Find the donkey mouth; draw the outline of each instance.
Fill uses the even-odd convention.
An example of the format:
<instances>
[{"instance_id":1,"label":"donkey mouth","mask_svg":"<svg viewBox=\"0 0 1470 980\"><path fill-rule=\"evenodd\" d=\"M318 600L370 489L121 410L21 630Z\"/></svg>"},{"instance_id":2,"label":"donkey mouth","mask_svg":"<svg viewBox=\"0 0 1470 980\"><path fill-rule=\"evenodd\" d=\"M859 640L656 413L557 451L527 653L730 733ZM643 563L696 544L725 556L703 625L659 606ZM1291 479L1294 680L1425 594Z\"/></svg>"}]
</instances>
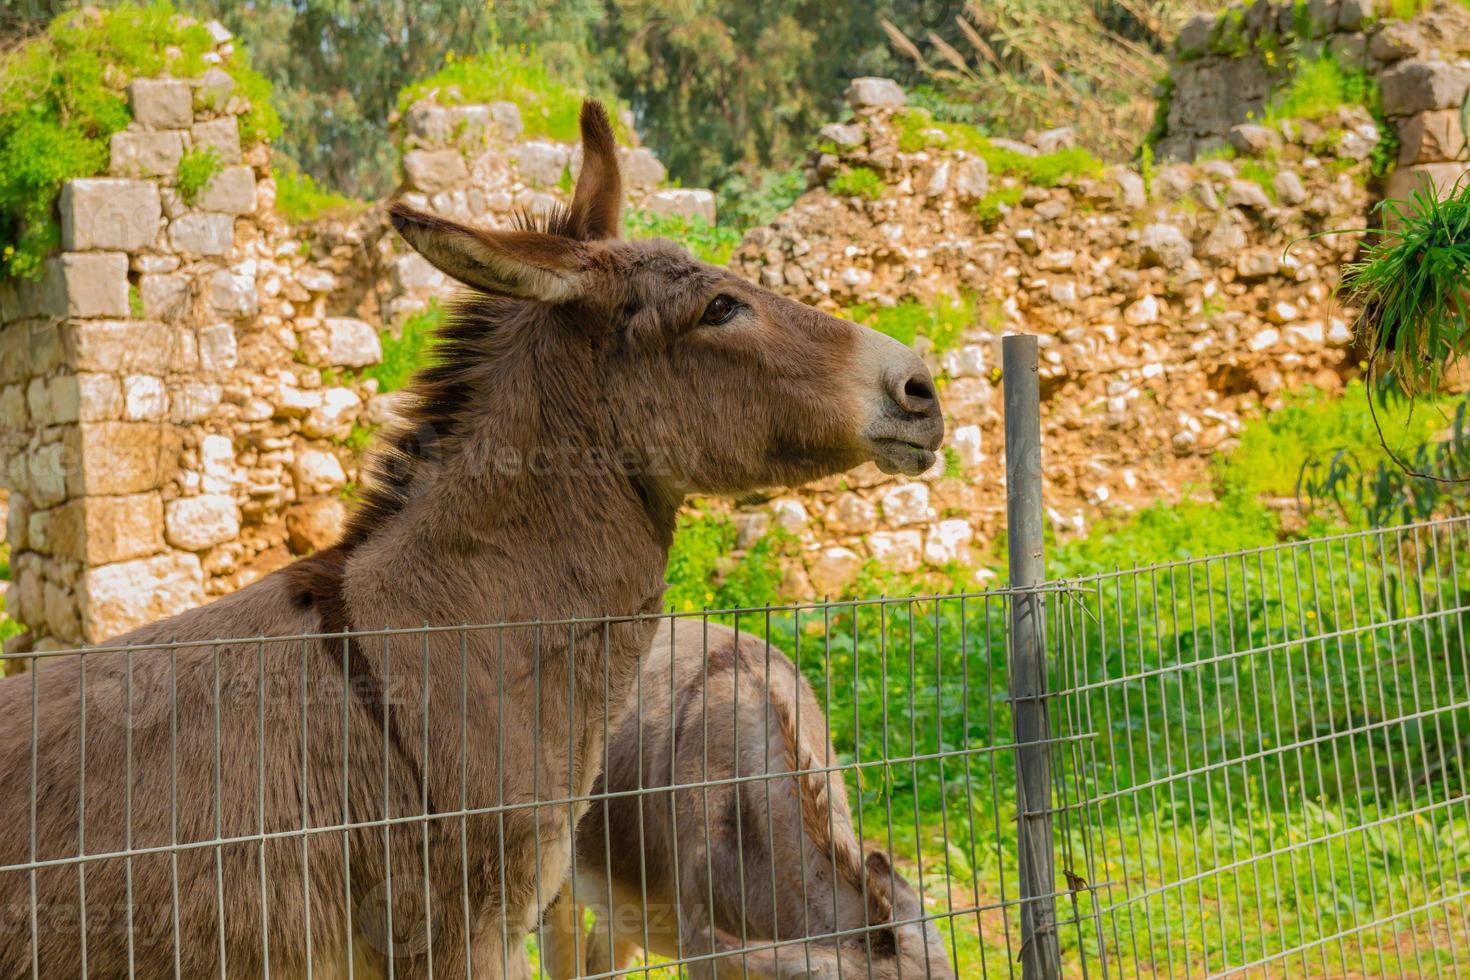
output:
<instances>
[{"instance_id":1,"label":"donkey mouth","mask_svg":"<svg viewBox=\"0 0 1470 980\"><path fill-rule=\"evenodd\" d=\"M932 467L937 459L935 451L912 441L898 438L878 438L869 440L874 462L881 471L887 474L919 475Z\"/></svg>"}]
</instances>

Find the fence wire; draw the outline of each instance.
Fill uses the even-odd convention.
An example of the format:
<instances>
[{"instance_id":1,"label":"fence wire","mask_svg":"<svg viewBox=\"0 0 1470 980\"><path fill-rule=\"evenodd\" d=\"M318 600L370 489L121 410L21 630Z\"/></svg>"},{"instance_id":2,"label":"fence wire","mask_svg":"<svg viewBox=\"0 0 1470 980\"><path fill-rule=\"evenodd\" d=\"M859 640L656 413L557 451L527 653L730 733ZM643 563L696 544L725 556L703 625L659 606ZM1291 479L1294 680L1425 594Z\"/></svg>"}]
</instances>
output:
<instances>
[{"instance_id":1,"label":"fence wire","mask_svg":"<svg viewBox=\"0 0 1470 980\"><path fill-rule=\"evenodd\" d=\"M522 624L271 637L7 656L1 724L0 977L691 976L1015 977L1021 973L1023 904L1052 902L1063 976L1470 976L1470 652L1470 522L1451 520L1313 540L1010 591L812 604L662 617L643 667L621 682L604 655L629 619L571 619ZM1018 807L1018 759L1009 664L1011 603L1020 592L1041 599L1052 798ZM1017 823L1051 821L1050 894L1021 896ZM584 699L586 676L622 699ZM534 869L522 895L508 867Z\"/></svg>"}]
</instances>

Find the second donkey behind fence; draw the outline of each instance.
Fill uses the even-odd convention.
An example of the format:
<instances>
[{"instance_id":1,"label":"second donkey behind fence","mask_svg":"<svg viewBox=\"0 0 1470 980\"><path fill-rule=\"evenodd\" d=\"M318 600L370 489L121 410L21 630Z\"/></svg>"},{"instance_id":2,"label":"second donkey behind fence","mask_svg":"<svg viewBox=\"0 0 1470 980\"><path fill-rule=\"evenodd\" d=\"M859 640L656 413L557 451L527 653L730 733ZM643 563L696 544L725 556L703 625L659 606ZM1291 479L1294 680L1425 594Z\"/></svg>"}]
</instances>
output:
<instances>
[{"instance_id":1,"label":"second donkey behind fence","mask_svg":"<svg viewBox=\"0 0 1470 980\"><path fill-rule=\"evenodd\" d=\"M594 800L578 826L574 872L543 926L546 970L557 980L626 969L639 946L659 955L686 959L692 977L794 978L798 977L953 978L950 959L918 896L881 850L862 852L822 710L811 687L784 653L753 634L695 619L662 621L640 675L609 735L606 768L593 789ZM585 907L597 912L590 937L580 934ZM677 787L640 795L639 787Z\"/></svg>"}]
</instances>

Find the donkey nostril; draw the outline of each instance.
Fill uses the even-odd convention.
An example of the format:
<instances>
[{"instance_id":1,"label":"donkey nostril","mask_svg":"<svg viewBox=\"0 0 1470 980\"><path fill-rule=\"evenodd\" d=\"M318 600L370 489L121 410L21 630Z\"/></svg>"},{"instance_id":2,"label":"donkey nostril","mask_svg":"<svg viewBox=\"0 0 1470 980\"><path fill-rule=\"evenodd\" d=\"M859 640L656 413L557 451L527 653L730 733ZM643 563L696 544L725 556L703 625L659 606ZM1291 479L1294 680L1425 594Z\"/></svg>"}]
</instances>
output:
<instances>
[{"instance_id":1,"label":"donkey nostril","mask_svg":"<svg viewBox=\"0 0 1470 980\"><path fill-rule=\"evenodd\" d=\"M905 382L903 390L906 399L919 405L936 400L932 385L925 379L917 377L911 377Z\"/></svg>"}]
</instances>

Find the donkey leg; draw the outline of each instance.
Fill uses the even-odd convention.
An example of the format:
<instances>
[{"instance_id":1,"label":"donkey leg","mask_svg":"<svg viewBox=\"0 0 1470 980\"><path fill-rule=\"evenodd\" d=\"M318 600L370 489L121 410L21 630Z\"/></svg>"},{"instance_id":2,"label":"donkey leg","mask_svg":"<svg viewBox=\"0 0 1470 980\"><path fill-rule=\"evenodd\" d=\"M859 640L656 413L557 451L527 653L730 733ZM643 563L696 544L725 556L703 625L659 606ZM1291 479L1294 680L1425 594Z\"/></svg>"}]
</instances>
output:
<instances>
[{"instance_id":1,"label":"donkey leg","mask_svg":"<svg viewBox=\"0 0 1470 980\"><path fill-rule=\"evenodd\" d=\"M576 904L571 881L563 883L560 893L546 913L540 934L544 943L541 953L542 971L553 980L571 980L584 975L581 955L585 948L585 941L581 933L582 907Z\"/></svg>"}]
</instances>

